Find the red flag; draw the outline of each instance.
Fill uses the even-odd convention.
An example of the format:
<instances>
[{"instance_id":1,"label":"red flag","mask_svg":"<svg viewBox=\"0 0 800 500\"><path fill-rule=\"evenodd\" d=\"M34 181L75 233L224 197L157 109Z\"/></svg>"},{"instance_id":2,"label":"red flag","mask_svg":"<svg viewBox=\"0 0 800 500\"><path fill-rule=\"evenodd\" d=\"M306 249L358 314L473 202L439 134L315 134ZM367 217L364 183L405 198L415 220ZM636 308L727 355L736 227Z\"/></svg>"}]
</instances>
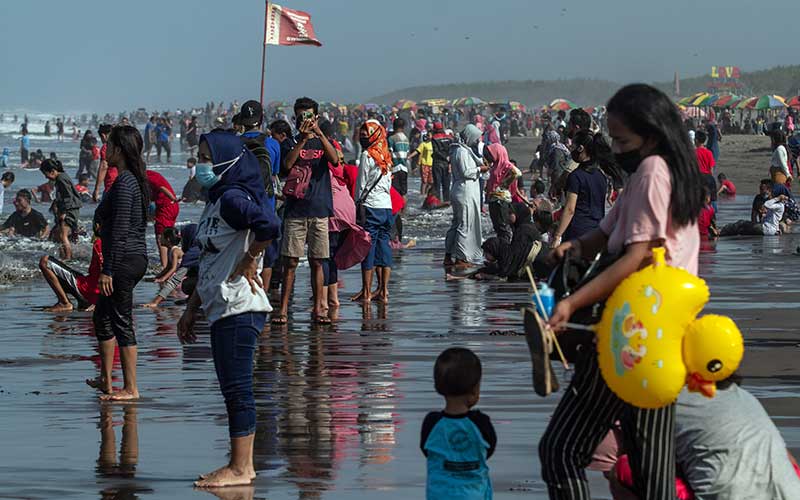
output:
<instances>
[{"instance_id":1,"label":"red flag","mask_svg":"<svg viewBox=\"0 0 800 500\"><path fill-rule=\"evenodd\" d=\"M307 45L322 46L321 42L316 38L310 15L305 12L290 9L271 3L267 3L267 27L264 43L274 45Z\"/></svg>"}]
</instances>

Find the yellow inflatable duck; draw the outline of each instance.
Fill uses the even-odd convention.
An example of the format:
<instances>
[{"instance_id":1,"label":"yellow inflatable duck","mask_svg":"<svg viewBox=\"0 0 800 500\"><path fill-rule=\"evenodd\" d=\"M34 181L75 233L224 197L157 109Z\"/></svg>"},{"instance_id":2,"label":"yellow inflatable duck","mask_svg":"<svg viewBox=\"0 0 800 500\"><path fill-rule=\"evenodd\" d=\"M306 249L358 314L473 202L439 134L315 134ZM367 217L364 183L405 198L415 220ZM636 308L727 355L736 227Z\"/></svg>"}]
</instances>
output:
<instances>
[{"instance_id":1,"label":"yellow inflatable duck","mask_svg":"<svg viewBox=\"0 0 800 500\"><path fill-rule=\"evenodd\" d=\"M736 370L744 353L741 334L733 321L723 316L709 315L696 319L709 298L709 291L704 281L684 270L666 265L664 248L654 248L653 263L623 280L608 299L601 320L594 328L597 335L598 360L602 375L609 386L621 399L637 407L653 409L663 407L674 402L684 385L688 384L690 389L712 397L716 381L723 380Z\"/></svg>"}]
</instances>

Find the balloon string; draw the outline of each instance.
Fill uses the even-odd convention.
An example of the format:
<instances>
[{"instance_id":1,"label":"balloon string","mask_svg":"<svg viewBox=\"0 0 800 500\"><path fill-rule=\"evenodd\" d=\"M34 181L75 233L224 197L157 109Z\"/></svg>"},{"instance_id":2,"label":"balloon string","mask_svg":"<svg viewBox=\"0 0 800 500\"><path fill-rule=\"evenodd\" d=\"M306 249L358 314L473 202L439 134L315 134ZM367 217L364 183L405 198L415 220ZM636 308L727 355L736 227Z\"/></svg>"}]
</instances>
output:
<instances>
[{"instance_id":1,"label":"balloon string","mask_svg":"<svg viewBox=\"0 0 800 500\"><path fill-rule=\"evenodd\" d=\"M558 341L555 333L548 323L549 321L548 315L540 296L533 276L529 266L525 267L531 285L534 291L534 293L540 309L545 319L544 325L546 334L555 346L565 370L570 371L570 366L565 357ZM536 314L535 309L533 314Z\"/></svg>"}]
</instances>

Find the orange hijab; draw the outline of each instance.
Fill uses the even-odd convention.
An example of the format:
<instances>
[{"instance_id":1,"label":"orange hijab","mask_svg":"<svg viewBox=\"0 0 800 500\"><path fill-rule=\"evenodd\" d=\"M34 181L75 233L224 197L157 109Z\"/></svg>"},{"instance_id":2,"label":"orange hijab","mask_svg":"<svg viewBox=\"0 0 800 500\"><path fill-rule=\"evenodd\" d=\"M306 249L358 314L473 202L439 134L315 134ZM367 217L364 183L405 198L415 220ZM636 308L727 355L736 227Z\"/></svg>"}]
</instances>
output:
<instances>
[{"instance_id":1,"label":"orange hijab","mask_svg":"<svg viewBox=\"0 0 800 500\"><path fill-rule=\"evenodd\" d=\"M390 171L393 165L391 154L388 147L387 136L386 131L382 125L376 120L371 119L365 122L361 128L367 132L369 139L369 146L366 150L370 156L381 169L382 173L385 174Z\"/></svg>"}]
</instances>

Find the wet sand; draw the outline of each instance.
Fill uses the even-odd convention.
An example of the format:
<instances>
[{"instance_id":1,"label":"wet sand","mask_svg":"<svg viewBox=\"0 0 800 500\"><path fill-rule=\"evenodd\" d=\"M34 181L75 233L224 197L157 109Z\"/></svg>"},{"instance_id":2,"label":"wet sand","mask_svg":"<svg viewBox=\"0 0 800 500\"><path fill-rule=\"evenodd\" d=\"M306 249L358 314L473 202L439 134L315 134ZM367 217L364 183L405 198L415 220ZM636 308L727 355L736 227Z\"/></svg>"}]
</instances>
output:
<instances>
[{"instance_id":1,"label":"wet sand","mask_svg":"<svg viewBox=\"0 0 800 500\"><path fill-rule=\"evenodd\" d=\"M471 347L481 357L484 369L480 409L491 416L499 437L497 452L489 462L496 498L546 498L535 448L559 396L540 399L530 389L530 363L522 336L492 334L493 330L522 332L518 309L527 299L527 285L511 283L445 282L440 262L448 214L420 214L413 208L406 222L406 235L419 237L419 247L397 254L389 306L374 304L367 309L343 301L339 320L332 328L311 328L307 267L300 270L289 328L265 330L260 340L255 369L258 422L255 450L258 477L253 487L218 493L223 498L419 498L424 495L425 461L419 450L419 429L426 412L443 407L432 383L432 364L439 351L456 344ZM195 346L181 346L174 334L181 308L169 302L160 311L137 310L141 402L102 405L83 380L96 374L98 361L89 313L78 312L58 317L35 309L53 303L45 283L38 278L0 289L1 330L0 385L0 498L213 498L209 492L193 490L190 484L197 474L218 467L225 460L228 446L225 410L215 377L206 329ZM794 452L800 450L800 372L795 361L800 353L800 335L795 326L797 306L795 269L800 260L793 252L800 242L797 235L724 239L701 255L700 271L713 292L707 311L732 315L746 337L745 386L760 398ZM720 167L745 195L720 203L720 223L747 217L752 196L768 164L769 153L750 154L749 149L768 146L767 138L725 138ZM532 140L514 139L510 154L525 168L535 144ZM359 287L358 270L344 272L343 299ZM136 300L141 304L154 296L155 285L143 282L136 290ZM609 498L603 479L595 473L592 477L594 497ZM183 169L164 168L171 180L185 178ZM180 220L190 220L200 208L185 209Z\"/></svg>"}]
</instances>

